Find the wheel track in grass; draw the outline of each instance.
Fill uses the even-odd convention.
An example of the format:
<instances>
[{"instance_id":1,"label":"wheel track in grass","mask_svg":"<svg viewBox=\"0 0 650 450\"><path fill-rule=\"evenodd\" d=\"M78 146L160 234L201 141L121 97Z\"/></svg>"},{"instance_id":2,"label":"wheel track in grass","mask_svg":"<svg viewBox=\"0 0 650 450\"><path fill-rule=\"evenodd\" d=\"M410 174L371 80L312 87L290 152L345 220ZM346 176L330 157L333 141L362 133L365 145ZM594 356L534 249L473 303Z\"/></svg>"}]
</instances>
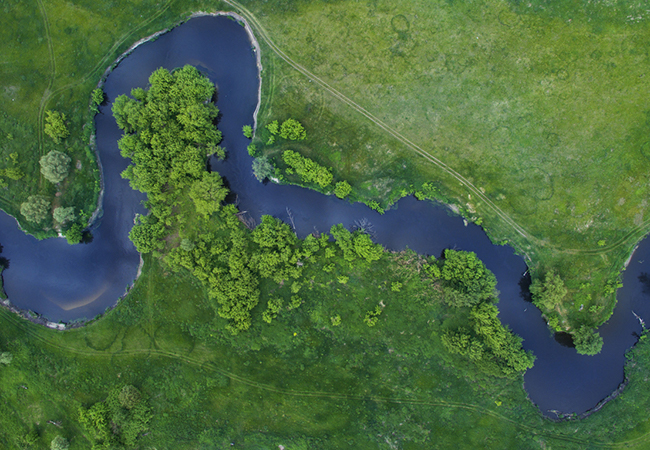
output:
<instances>
[{"instance_id":1,"label":"wheel track in grass","mask_svg":"<svg viewBox=\"0 0 650 450\"><path fill-rule=\"evenodd\" d=\"M641 234L646 235L650 230L650 220L635 228L622 238L610 245L594 249L572 249L560 248L542 239L537 238L531 235L511 217L495 204L468 180L442 161L428 153L422 148L398 132L394 130L360 105L337 90L285 54L271 39L266 30L252 13L242 5L233 0L222 0L227 4L238 10L241 15L246 18L259 35L275 54L293 68L331 93L334 97L350 106L373 123L413 151L438 167L454 178L480 199L500 218L511 227L522 237L541 247L548 247L557 252L573 254L603 254L616 250L625 245L630 245L629 240L638 241L637 235Z\"/></svg>"},{"instance_id":2,"label":"wheel track in grass","mask_svg":"<svg viewBox=\"0 0 650 450\"><path fill-rule=\"evenodd\" d=\"M467 411L489 416L495 419L509 423L515 427L537 436L579 444L586 444L603 448L612 448L627 447L647 441L649 436L650 432L631 440L616 443L596 442L569 436L541 432L533 426L522 424L517 421L490 409L475 404L442 400L428 400L406 397L390 397L371 395L349 394L343 394L335 392L296 390L279 388L268 384L255 381L218 367L207 357L203 358L193 357L172 351L159 349L152 340L154 347L128 350L122 350L113 352L81 349L76 347L67 346L47 338L43 333L61 334L53 330L34 330L32 325L14 313L3 308L0 315L5 320L28 335L31 341L35 341L63 352L89 358L106 358L110 359L123 357L154 356L179 361L198 368L205 368L237 382L253 388L282 395L307 398L316 398L336 400L369 401L384 403L403 404L447 408ZM201 349L209 356L211 351L203 346L191 353L199 353Z\"/></svg>"}]
</instances>

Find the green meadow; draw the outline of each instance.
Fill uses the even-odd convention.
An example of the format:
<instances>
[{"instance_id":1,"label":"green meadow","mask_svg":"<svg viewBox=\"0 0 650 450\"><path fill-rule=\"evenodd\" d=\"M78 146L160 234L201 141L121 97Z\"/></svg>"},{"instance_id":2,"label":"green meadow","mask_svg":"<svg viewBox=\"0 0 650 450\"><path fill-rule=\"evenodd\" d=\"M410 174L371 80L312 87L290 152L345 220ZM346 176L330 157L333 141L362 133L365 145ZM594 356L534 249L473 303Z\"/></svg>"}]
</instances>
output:
<instances>
[{"instance_id":1,"label":"green meadow","mask_svg":"<svg viewBox=\"0 0 650 450\"><path fill-rule=\"evenodd\" d=\"M234 11L246 18L262 48L262 100L253 142L293 184L301 181L286 172L282 152L292 149L331 169L335 179L352 185L351 199L388 207L403 196L414 194L446 202L466 218L482 225L493 241L511 245L527 260L535 279L553 270L560 274L570 292L562 303L544 313L560 330L602 324L613 310L620 272L634 246L648 231L647 203L650 150L648 96L648 2L462 1L198 1L26 1L2 1L0 96L0 208L17 217L23 229L41 238L55 234L55 222L30 223L20 215L20 206L30 195L42 195L54 206L74 207L80 224L94 213L101 182L92 143L91 95L106 69L137 40L179 23L196 11ZM72 449L89 449L91 439L79 422L79 409L105 400L111 391L131 384L137 386L154 412L147 432L138 437L138 448L482 448L647 448L648 433L646 380L650 355L645 335L628 357L628 385L619 397L586 419L556 423L544 419L526 397L521 377L498 378L479 373L473 365L445 350L439 335L455 321L420 275L416 254L386 254L371 270L366 267L337 272L311 267L314 284L298 310L280 314L270 325L256 320L248 331L233 337L208 303L206 289L185 271L172 272L157 258L147 257L144 271L131 293L112 311L81 328L59 332L33 325L4 310L0 311L0 351L13 355L9 364L0 363L0 442L7 448L47 448L57 434L69 439ZM64 151L72 158L68 179L54 186L40 174L39 158L52 150ZM305 141L269 141L268 122L297 118L308 132ZM71 135L58 144L44 134L46 110L63 112ZM362 318L381 299L387 305L376 327L367 327ZM264 299L278 287L269 282L261 286ZM390 289L392 281L404 282L404 289ZM263 307L251 311L259 320Z\"/></svg>"}]
</instances>

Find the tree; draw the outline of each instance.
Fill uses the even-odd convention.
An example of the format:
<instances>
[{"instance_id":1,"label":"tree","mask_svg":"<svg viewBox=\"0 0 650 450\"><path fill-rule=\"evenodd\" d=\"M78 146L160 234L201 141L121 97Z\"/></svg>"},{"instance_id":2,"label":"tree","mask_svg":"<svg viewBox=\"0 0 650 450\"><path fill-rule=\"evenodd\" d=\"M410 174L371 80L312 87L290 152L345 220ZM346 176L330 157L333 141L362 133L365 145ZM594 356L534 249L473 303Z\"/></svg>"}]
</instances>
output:
<instances>
[{"instance_id":1,"label":"tree","mask_svg":"<svg viewBox=\"0 0 650 450\"><path fill-rule=\"evenodd\" d=\"M76 223L71 225L68 229L64 231L64 234L68 243L72 245L80 243L83 237L83 227L80 223Z\"/></svg>"},{"instance_id":2,"label":"tree","mask_svg":"<svg viewBox=\"0 0 650 450\"><path fill-rule=\"evenodd\" d=\"M573 333L572 337L577 353L585 355L595 355L601 352L603 342L602 337L594 330L586 326L582 326Z\"/></svg>"},{"instance_id":3,"label":"tree","mask_svg":"<svg viewBox=\"0 0 650 450\"><path fill-rule=\"evenodd\" d=\"M51 137L54 141L54 142L58 144L70 134L65 123L65 115L56 111L46 111L46 116L45 120L44 133Z\"/></svg>"},{"instance_id":4,"label":"tree","mask_svg":"<svg viewBox=\"0 0 650 450\"><path fill-rule=\"evenodd\" d=\"M139 253L149 253L153 251L163 249L163 244L161 241L167 233L164 226L156 217L151 215L147 216L138 215L136 218L136 223L129 234L129 238L134 244Z\"/></svg>"},{"instance_id":5,"label":"tree","mask_svg":"<svg viewBox=\"0 0 650 450\"><path fill-rule=\"evenodd\" d=\"M142 396L139 390L135 386L131 385L125 385L119 393L118 397L120 405L126 409L130 410L136 406L141 400Z\"/></svg>"},{"instance_id":6,"label":"tree","mask_svg":"<svg viewBox=\"0 0 650 450\"><path fill-rule=\"evenodd\" d=\"M35 223L40 223L49 215L50 209L50 202L45 197L36 195L37 196L30 196L27 201L22 203L20 209L22 215L29 221Z\"/></svg>"},{"instance_id":7,"label":"tree","mask_svg":"<svg viewBox=\"0 0 650 450\"><path fill-rule=\"evenodd\" d=\"M530 291L532 295L533 302L536 306L550 310L560 304L568 292L561 277L552 269L545 274L543 281L537 277L530 286Z\"/></svg>"},{"instance_id":8,"label":"tree","mask_svg":"<svg viewBox=\"0 0 650 450\"><path fill-rule=\"evenodd\" d=\"M306 132L303 126L295 119L290 118L282 123L280 130L280 136L285 139L294 140L302 140L306 139Z\"/></svg>"},{"instance_id":9,"label":"tree","mask_svg":"<svg viewBox=\"0 0 650 450\"><path fill-rule=\"evenodd\" d=\"M61 436L56 436L51 442L50 449L53 450L68 450L69 448L69 443L67 439Z\"/></svg>"},{"instance_id":10,"label":"tree","mask_svg":"<svg viewBox=\"0 0 650 450\"><path fill-rule=\"evenodd\" d=\"M41 172L47 180L55 184L64 180L68 174L68 170L71 159L64 153L54 150L53 150L41 158L39 162L41 166Z\"/></svg>"},{"instance_id":11,"label":"tree","mask_svg":"<svg viewBox=\"0 0 650 450\"><path fill-rule=\"evenodd\" d=\"M447 249L444 254L444 264L441 271L441 278L446 281L445 294L445 301L449 304L457 307L470 306L489 299L496 296L496 279L493 273L487 269L481 260L472 252L459 251Z\"/></svg>"},{"instance_id":12,"label":"tree","mask_svg":"<svg viewBox=\"0 0 650 450\"><path fill-rule=\"evenodd\" d=\"M346 181L342 181L336 183L334 192L337 197L341 199L345 198L346 197L351 193L352 189L350 185Z\"/></svg>"},{"instance_id":13,"label":"tree","mask_svg":"<svg viewBox=\"0 0 650 450\"><path fill-rule=\"evenodd\" d=\"M0 364L9 365L11 362L13 358L13 355L9 352L4 352L0 353Z\"/></svg>"},{"instance_id":14,"label":"tree","mask_svg":"<svg viewBox=\"0 0 650 450\"><path fill-rule=\"evenodd\" d=\"M276 135L279 131L279 127L278 122L279 121L275 120L274 121L266 125L266 129L272 134L270 135Z\"/></svg>"},{"instance_id":15,"label":"tree","mask_svg":"<svg viewBox=\"0 0 650 450\"><path fill-rule=\"evenodd\" d=\"M191 186L189 194L194 202L197 212L207 218L213 213L219 210L221 203L226 197L229 191L223 184L222 179L217 172L208 173L204 171L202 179L194 182Z\"/></svg>"},{"instance_id":16,"label":"tree","mask_svg":"<svg viewBox=\"0 0 650 450\"><path fill-rule=\"evenodd\" d=\"M53 216L56 221L61 224L71 221L75 220L74 207L56 207L53 212Z\"/></svg>"},{"instance_id":17,"label":"tree","mask_svg":"<svg viewBox=\"0 0 650 450\"><path fill-rule=\"evenodd\" d=\"M243 133L246 138L251 139L253 136L253 130L251 126L249 125L244 125L242 129Z\"/></svg>"},{"instance_id":18,"label":"tree","mask_svg":"<svg viewBox=\"0 0 650 450\"><path fill-rule=\"evenodd\" d=\"M274 169L266 156L262 156L253 160L252 169L253 167L253 173L257 180L261 182L265 179L269 177L274 173Z\"/></svg>"}]
</instances>

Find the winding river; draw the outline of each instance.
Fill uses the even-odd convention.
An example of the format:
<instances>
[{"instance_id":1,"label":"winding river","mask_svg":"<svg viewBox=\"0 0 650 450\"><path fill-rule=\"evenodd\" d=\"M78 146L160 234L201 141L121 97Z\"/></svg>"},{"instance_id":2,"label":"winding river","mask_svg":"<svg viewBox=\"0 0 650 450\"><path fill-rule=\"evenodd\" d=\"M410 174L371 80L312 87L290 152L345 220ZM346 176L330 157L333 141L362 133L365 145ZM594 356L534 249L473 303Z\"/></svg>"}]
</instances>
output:
<instances>
[{"instance_id":1,"label":"winding river","mask_svg":"<svg viewBox=\"0 0 650 450\"><path fill-rule=\"evenodd\" d=\"M534 367L525 374L525 389L543 413L552 417L557 413L581 413L595 406L619 386L624 377L624 351L634 344L641 327L632 311L642 317L650 318L650 260L650 241L643 240L624 275L624 286L619 292L619 303L612 318L600 330L605 342L602 353L594 357L581 356L556 341L536 309L527 299L526 264L511 248L493 245L479 226L464 224L463 219L450 214L447 208L405 197L383 216L360 204L353 204L298 187L259 183L252 175L250 158L245 149L249 141L241 133L242 124L251 124L258 99L259 74L250 38L244 28L231 18L206 16L195 18L152 41L139 46L108 76L104 89L109 100L96 118L98 147L105 178L104 215L93 228L94 241L90 244L70 246L62 239L39 241L21 232L13 218L0 212L0 242L4 247L3 256L10 260L10 268L4 272L5 288L13 305L41 314L51 320L64 322L93 317L114 305L130 286L137 274L140 258L127 236L136 212L144 213L142 194L133 191L119 175L128 163L118 154L117 141L121 134L112 117L110 101L138 86L145 88L149 74L159 67L173 68L192 63L208 76L218 87L217 104L222 114L219 125L228 156L225 162L211 161L212 168L224 176L241 209L257 221L263 213L294 223L298 235L302 237L315 230L326 231L334 224L341 223L351 228L361 221L370 222L376 241L393 251L409 248L423 254L441 255L445 247L475 251L498 279L500 318L524 339L524 346L538 356Z\"/></svg>"}]
</instances>

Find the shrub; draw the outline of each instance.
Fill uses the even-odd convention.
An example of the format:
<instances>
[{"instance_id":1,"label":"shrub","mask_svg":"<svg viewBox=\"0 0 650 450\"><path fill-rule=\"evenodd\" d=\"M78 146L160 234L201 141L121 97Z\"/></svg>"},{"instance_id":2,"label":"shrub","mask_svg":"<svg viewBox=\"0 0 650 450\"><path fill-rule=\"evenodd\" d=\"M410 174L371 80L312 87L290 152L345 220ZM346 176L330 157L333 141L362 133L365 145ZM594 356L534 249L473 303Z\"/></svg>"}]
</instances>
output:
<instances>
[{"instance_id":1,"label":"shrub","mask_svg":"<svg viewBox=\"0 0 650 450\"><path fill-rule=\"evenodd\" d=\"M253 130L251 126L249 125L244 125L242 129L243 134L246 138L251 139L253 136Z\"/></svg>"},{"instance_id":2,"label":"shrub","mask_svg":"<svg viewBox=\"0 0 650 450\"><path fill-rule=\"evenodd\" d=\"M352 189L350 185L350 184L345 181L341 181L336 183L334 192L337 197L341 199L345 198L346 197L351 193Z\"/></svg>"},{"instance_id":3,"label":"shrub","mask_svg":"<svg viewBox=\"0 0 650 450\"><path fill-rule=\"evenodd\" d=\"M58 207L54 209L53 214L54 219L61 224L71 221L75 220L74 207Z\"/></svg>"},{"instance_id":4,"label":"shrub","mask_svg":"<svg viewBox=\"0 0 650 450\"><path fill-rule=\"evenodd\" d=\"M53 139L55 143L59 143L69 135L69 132L65 123L65 115L56 111L46 111L46 116L45 120L44 133Z\"/></svg>"},{"instance_id":5,"label":"shrub","mask_svg":"<svg viewBox=\"0 0 650 450\"><path fill-rule=\"evenodd\" d=\"M302 140L306 139L306 132L303 126L295 119L290 118L282 123L280 130L280 136L285 139L294 140Z\"/></svg>"}]
</instances>

